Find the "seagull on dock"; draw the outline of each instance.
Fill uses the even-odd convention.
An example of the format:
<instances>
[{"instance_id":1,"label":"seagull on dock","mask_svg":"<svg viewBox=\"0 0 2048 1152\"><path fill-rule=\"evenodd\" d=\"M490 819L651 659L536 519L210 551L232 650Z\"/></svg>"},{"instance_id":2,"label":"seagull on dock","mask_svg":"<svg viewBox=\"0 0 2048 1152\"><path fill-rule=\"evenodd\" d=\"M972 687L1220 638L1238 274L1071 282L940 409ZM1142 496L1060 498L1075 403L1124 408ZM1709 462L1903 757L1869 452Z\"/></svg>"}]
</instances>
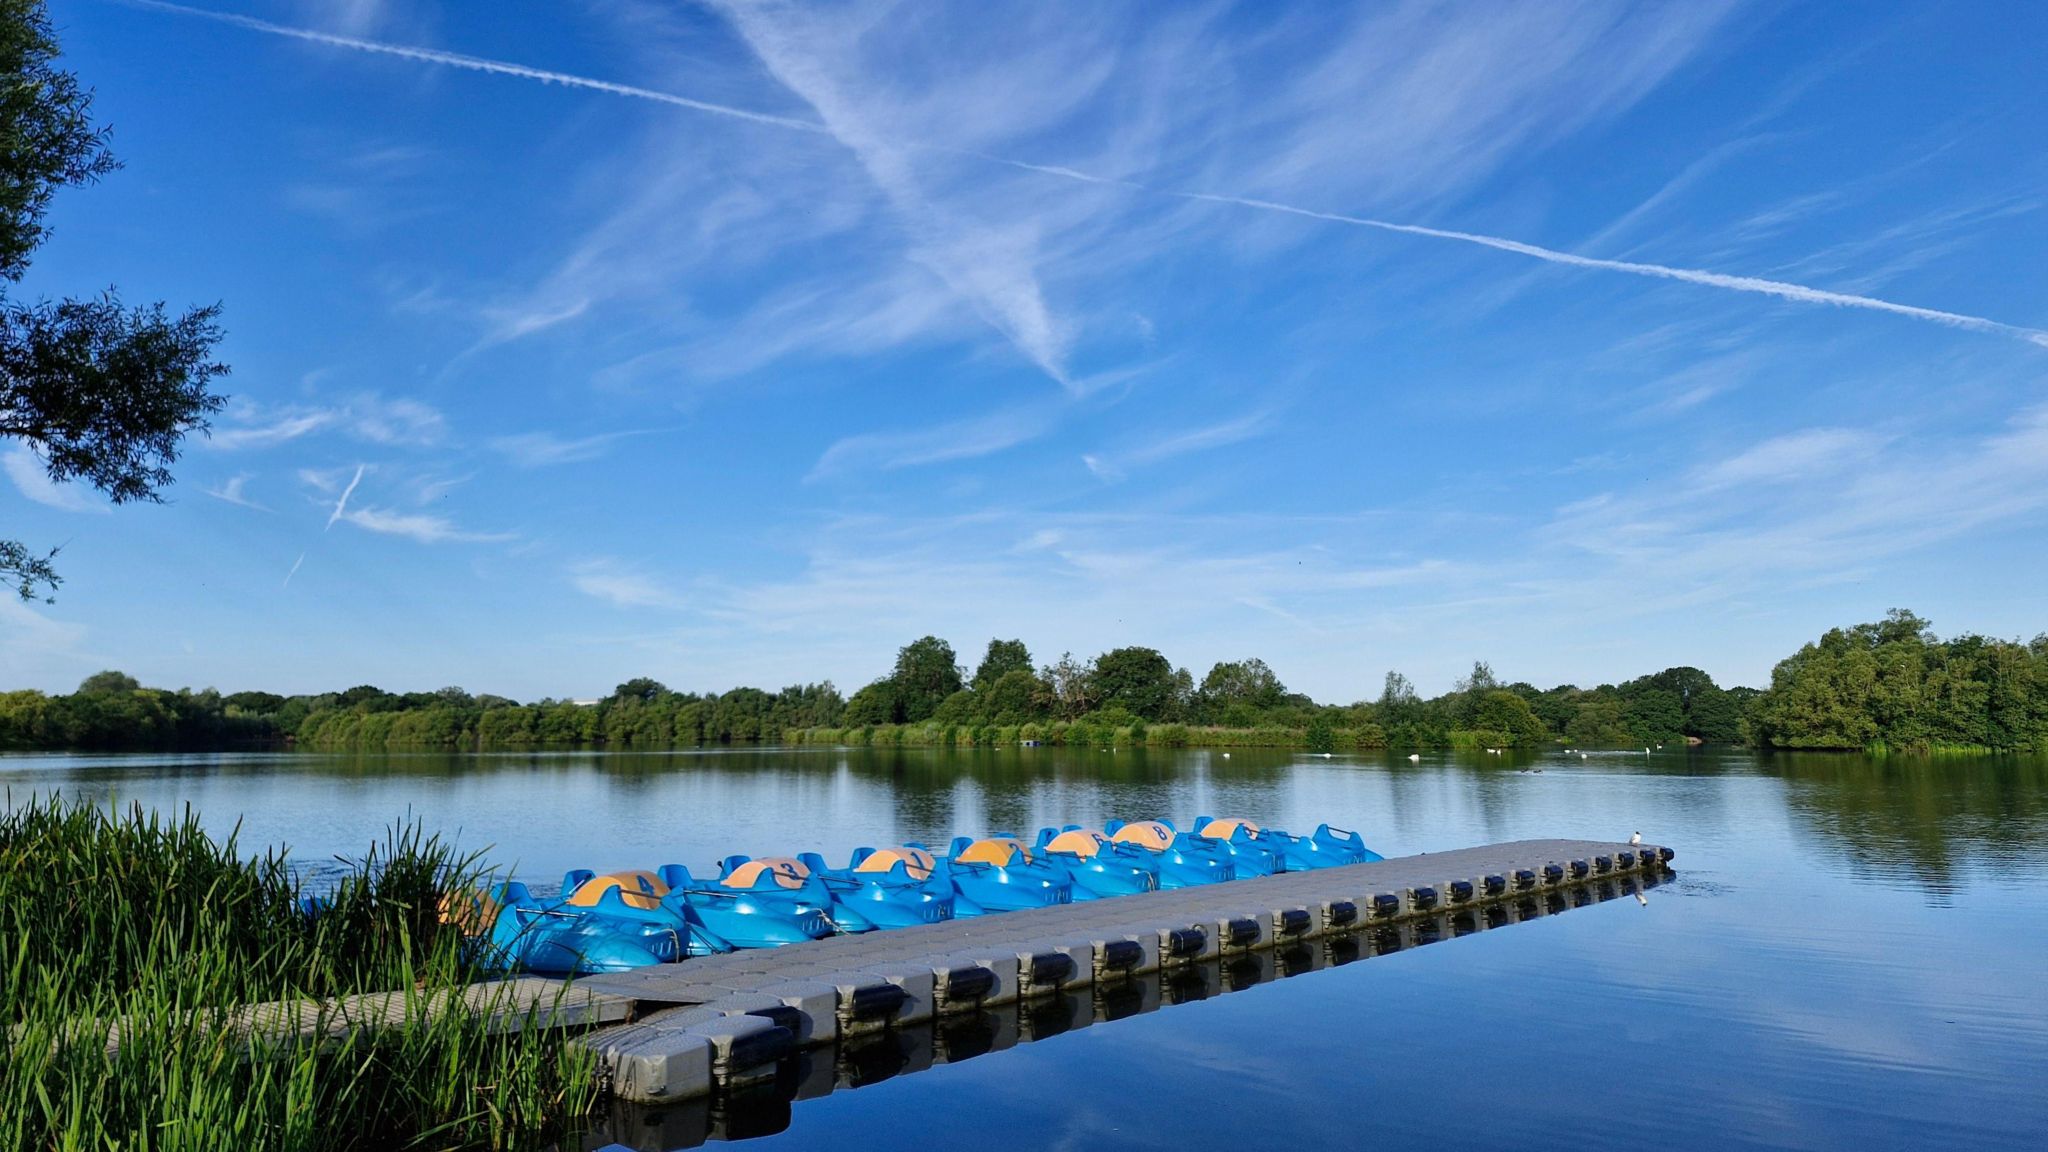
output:
<instances>
[{"instance_id":1,"label":"seagull on dock","mask_svg":"<svg viewBox=\"0 0 2048 1152\"><path fill-rule=\"evenodd\" d=\"M1639 831L1632 833L1628 843L1632 846L1637 846L1641 844L1641 833Z\"/></svg>"}]
</instances>

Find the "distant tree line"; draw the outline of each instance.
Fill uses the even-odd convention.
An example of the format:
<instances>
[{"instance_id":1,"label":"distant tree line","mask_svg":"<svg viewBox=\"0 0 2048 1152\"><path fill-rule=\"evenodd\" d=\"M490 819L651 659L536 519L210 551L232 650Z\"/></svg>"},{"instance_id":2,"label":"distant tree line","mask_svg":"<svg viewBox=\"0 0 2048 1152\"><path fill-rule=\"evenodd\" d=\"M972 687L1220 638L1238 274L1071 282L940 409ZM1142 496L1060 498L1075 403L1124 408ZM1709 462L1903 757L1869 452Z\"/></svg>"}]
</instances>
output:
<instances>
[{"instance_id":1,"label":"distant tree line","mask_svg":"<svg viewBox=\"0 0 2048 1152\"><path fill-rule=\"evenodd\" d=\"M992 640L970 679L944 640L926 636L901 650L893 672L857 691L847 705L843 729L836 736L879 727L884 741L910 742L987 743L986 729L1017 729L1021 738L1078 744L1108 733L1103 742L1232 745L1258 743L1333 751L1337 747L1532 747L1563 740L1591 747L1686 740L1733 742L1744 738L1744 716L1756 693L1748 689L1723 690L1699 669L1677 668L1620 684L1584 689L1569 685L1542 691L1527 683L1503 684L1483 661L1448 694L1424 700L1402 674L1389 672L1379 699L1327 706L1289 689L1260 658L1215 663L1200 681L1152 648L1125 646L1082 663L1070 654L1037 669L1021 640Z\"/></svg>"},{"instance_id":2,"label":"distant tree line","mask_svg":"<svg viewBox=\"0 0 2048 1152\"><path fill-rule=\"evenodd\" d=\"M1831 630L1774 668L1771 687L1759 697L1751 722L1759 741L1788 748L1952 749L2048 749L2048 634L2024 644L1969 634L1940 641L1925 620L1906 610L1893 610L1884 621Z\"/></svg>"},{"instance_id":3,"label":"distant tree line","mask_svg":"<svg viewBox=\"0 0 2048 1152\"><path fill-rule=\"evenodd\" d=\"M900 649L891 672L844 699L831 682L711 694L675 691L652 679L630 680L596 703L543 699L529 704L459 689L393 694L368 685L310 696L150 689L118 671L96 674L68 696L25 691L0 694L0 748L200 749L291 744L314 749L603 747L652 748L715 743L782 742L983 745L1042 743L1305 747L1314 750L1393 747L1531 748L1557 744L1589 748L1701 742L1800 748L1933 748L2048 749L2048 636L2026 644L1966 636L1940 642L1918 616L1896 610L1884 622L1834 630L1777 666L1770 689L1723 688L1697 667L1677 667L1617 684L1539 689L1525 682L1505 683L1482 661L1445 694L1424 699L1404 675L1390 671L1377 698L1344 705L1320 704L1288 687L1258 658L1215 663L1200 680L1150 647L1119 647L1083 662L1069 653L1040 666L1021 640L992 640L971 672L941 638L926 636Z\"/></svg>"}]
</instances>

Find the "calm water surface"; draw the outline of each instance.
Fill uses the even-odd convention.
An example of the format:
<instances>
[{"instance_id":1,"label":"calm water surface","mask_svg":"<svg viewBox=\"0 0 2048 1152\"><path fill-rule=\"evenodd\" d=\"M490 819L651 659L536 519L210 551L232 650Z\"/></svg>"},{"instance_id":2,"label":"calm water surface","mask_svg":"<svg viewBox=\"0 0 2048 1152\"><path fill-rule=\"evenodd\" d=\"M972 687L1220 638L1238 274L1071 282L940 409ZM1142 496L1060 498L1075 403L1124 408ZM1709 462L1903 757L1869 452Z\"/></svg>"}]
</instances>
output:
<instances>
[{"instance_id":1,"label":"calm water surface","mask_svg":"<svg viewBox=\"0 0 2048 1152\"><path fill-rule=\"evenodd\" d=\"M2048 1131L2048 760L2015 758L1935 760L1701 752L1404 759L1252 753L896 752L752 749L645 755L330 756L310 754L168 757L0 756L0 785L16 799L49 791L167 809L190 803L220 830L240 821L245 846L285 843L305 862L360 852L390 822L409 813L541 881L577 865L602 869L816 848L839 857L856 845L1152 815L1236 814L1304 831L1323 819L1359 829L1386 856L1528 837L1645 838L1677 848L1678 881L1627 899L1123 1020L794 1106L786 1131L748 1143L749 1149L954 1147L998 1140L1014 1148L1316 1147L1841 1149L2038 1147Z\"/></svg>"}]
</instances>

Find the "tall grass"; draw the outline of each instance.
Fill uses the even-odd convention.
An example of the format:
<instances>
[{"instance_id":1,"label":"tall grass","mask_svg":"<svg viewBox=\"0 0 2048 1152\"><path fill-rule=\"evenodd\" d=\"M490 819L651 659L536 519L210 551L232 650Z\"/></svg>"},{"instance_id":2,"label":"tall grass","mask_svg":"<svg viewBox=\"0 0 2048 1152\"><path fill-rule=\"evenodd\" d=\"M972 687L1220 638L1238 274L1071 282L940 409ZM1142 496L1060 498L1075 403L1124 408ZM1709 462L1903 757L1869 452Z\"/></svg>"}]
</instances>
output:
<instances>
[{"instance_id":1,"label":"tall grass","mask_svg":"<svg viewBox=\"0 0 2048 1152\"><path fill-rule=\"evenodd\" d=\"M278 852L244 858L233 835L215 841L189 810L176 818L49 799L0 814L0 1022L8 1030L0 1055L0 1147L16 1149L201 1149L512 1148L552 1144L597 1101L596 1070L557 1033L494 1025L501 1004L467 1007L450 994L481 976L441 911L445 897L469 891L486 877L480 863L412 825L396 827L322 893L317 915L302 908L303 888ZM404 992L390 1018L368 1025L344 1018L335 1000L355 993ZM247 1004L304 1001L299 1027L253 1026Z\"/></svg>"}]
</instances>

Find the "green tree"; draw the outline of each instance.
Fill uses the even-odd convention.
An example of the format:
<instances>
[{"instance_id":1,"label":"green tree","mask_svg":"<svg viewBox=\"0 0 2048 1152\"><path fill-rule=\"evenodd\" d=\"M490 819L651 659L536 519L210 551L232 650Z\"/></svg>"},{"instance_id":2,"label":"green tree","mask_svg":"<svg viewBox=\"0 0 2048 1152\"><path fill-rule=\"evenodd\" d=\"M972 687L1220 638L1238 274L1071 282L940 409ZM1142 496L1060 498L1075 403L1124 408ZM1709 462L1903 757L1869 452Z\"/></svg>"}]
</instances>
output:
<instances>
[{"instance_id":1,"label":"green tree","mask_svg":"<svg viewBox=\"0 0 2048 1152\"><path fill-rule=\"evenodd\" d=\"M227 708L250 714L274 714L285 706L287 698L273 693L258 691L237 692L224 698L224 704Z\"/></svg>"},{"instance_id":2,"label":"green tree","mask_svg":"<svg viewBox=\"0 0 2048 1152\"><path fill-rule=\"evenodd\" d=\"M1305 732L1305 743L1309 751L1321 753L1335 751L1335 730L1330 718L1324 710L1318 710L1307 725Z\"/></svg>"},{"instance_id":3,"label":"green tree","mask_svg":"<svg viewBox=\"0 0 2048 1152\"><path fill-rule=\"evenodd\" d=\"M132 676L118 671L109 670L94 674L82 681L77 690L77 694L90 696L94 695L125 694L140 690L141 686L138 680Z\"/></svg>"},{"instance_id":4,"label":"green tree","mask_svg":"<svg viewBox=\"0 0 2048 1152\"><path fill-rule=\"evenodd\" d=\"M1010 670L984 689L977 690L976 694L980 699L980 714L986 721L1001 725L1016 725L1049 718L1052 693L1049 686L1028 668Z\"/></svg>"},{"instance_id":5,"label":"green tree","mask_svg":"<svg viewBox=\"0 0 2048 1152\"><path fill-rule=\"evenodd\" d=\"M1093 666L1077 661L1069 651L1063 654L1059 661L1042 669L1041 676L1049 691L1051 711L1060 719L1073 720L1089 712L1094 707L1097 695Z\"/></svg>"},{"instance_id":6,"label":"green tree","mask_svg":"<svg viewBox=\"0 0 2048 1152\"><path fill-rule=\"evenodd\" d=\"M897 686L893 678L882 678L860 689L847 702L844 713L844 724L856 727L901 723L903 719L903 711Z\"/></svg>"},{"instance_id":7,"label":"green tree","mask_svg":"<svg viewBox=\"0 0 2048 1152\"><path fill-rule=\"evenodd\" d=\"M1262 659L1253 658L1241 661L1216 663L1204 678L1197 694L1198 707L1204 717L1223 715L1239 705L1254 715L1279 706L1287 699L1288 691L1270 667Z\"/></svg>"},{"instance_id":8,"label":"green tree","mask_svg":"<svg viewBox=\"0 0 2048 1152\"><path fill-rule=\"evenodd\" d=\"M1564 731L1565 740L1576 746L1592 748L1620 746L1634 743L1633 735L1624 722L1620 702L1615 700L1590 700L1576 704L1576 712Z\"/></svg>"},{"instance_id":9,"label":"green tree","mask_svg":"<svg viewBox=\"0 0 2048 1152\"><path fill-rule=\"evenodd\" d=\"M973 675L972 686L976 692L985 692L1001 678L1014 671L1031 672L1034 667L1029 649L1022 640L1003 640L991 639L984 656Z\"/></svg>"},{"instance_id":10,"label":"green tree","mask_svg":"<svg viewBox=\"0 0 2048 1152\"><path fill-rule=\"evenodd\" d=\"M52 481L84 480L117 503L160 502L184 435L204 429L226 400L208 387L228 369L210 358L220 338L217 306L198 308L172 319L161 304L129 309L110 291L95 298L24 302L8 297L0 287L0 438L25 442ZM0 0L0 285L21 282L34 252L47 238L46 212L57 189L94 183L118 166L91 114L91 94L57 65L59 46L42 0ZM61 581L52 563L56 549L40 552L19 541L0 538L0 575L24 600L53 593Z\"/></svg>"},{"instance_id":11,"label":"green tree","mask_svg":"<svg viewBox=\"0 0 2048 1152\"><path fill-rule=\"evenodd\" d=\"M979 694L969 689L963 688L942 701L929 718L932 722L942 725L960 725L978 723L982 718Z\"/></svg>"},{"instance_id":12,"label":"green tree","mask_svg":"<svg viewBox=\"0 0 2048 1152\"><path fill-rule=\"evenodd\" d=\"M930 717L944 700L963 687L963 678L950 644L934 636L925 636L899 650L892 678L895 684L903 722L918 723Z\"/></svg>"},{"instance_id":13,"label":"green tree","mask_svg":"<svg viewBox=\"0 0 2048 1152\"><path fill-rule=\"evenodd\" d=\"M671 691L663 684L650 678L638 677L617 685L608 699L614 701L637 700L643 703L649 703Z\"/></svg>"},{"instance_id":14,"label":"green tree","mask_svg":"<svg viewBox=\"0 0 2048 1152\"><path fill-rule=\"evenodd\" d=\"M1495 689L1485 693L1475 709L1472 728L1504 734L1513 747L1537 747L1550 741L1550 732L1522 696L1504 689Z\"/></svg>"},{"instance_id":15,"label":"green tree","mask_svg":"<svg viewBox=\"0 0 2048 1152\"><path fill-rule=\"evenodd\" d=\"M1163 655L1152 648L1126 647L1113 650L1098 657L1094 663L1093 681L1098 708L1120 707L1135 716L1147 720L1165 719L1174 697L1175 685L1173 668Z\"/></svg>"},{"instance_id":16,"label":"green tree","mask_svg":"<svg viewBox=\"0 0 2048 1152\"><path fill-rule=\"evenodd\" d=\"M1501 687L1490 665L1484 661L1475 661L1471 673L1457 681L1453 690L1456 701L1454 705L1455 718L1458 726L1467 729L1481 727L1477 722L1477 714L1481 703L1487 695Z\"/></svg>"},{"instance_id":17,"label":"green tree","mask_svg":"<svg viewBox=\"0 0 2048 1152\"><path fill-rule=\"evenodd\" d=\"M1624 720L1635 740L1648 744L1679 741L1683 737L1685 724L1684 703L1678 693L1659 687L1647 687L1625 696L1623 707Z\"/></svg>"}]
</instances>

